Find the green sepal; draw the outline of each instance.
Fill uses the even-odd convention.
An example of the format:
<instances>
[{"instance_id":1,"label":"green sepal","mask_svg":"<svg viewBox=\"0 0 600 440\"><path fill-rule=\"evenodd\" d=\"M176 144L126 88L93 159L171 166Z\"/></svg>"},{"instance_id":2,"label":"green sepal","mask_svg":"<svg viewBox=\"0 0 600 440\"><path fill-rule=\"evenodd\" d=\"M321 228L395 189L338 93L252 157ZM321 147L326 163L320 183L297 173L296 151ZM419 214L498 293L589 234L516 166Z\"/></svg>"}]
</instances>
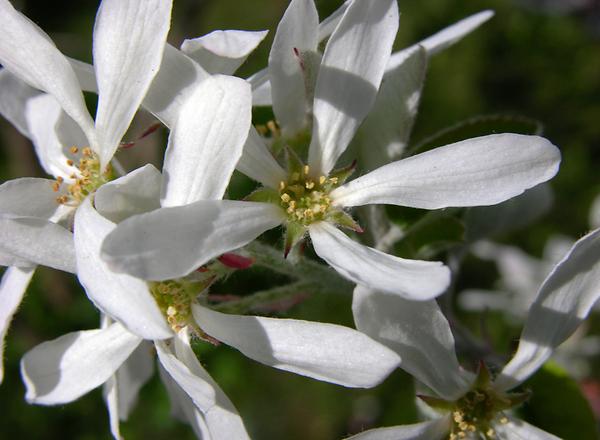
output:
<instances>
[{"instance_id":1,"label":"green sepal","mask_svg":"<svg viewBox=\"0 0 600 440\"><path fill-rule=\"evenodd\" d=\"M270 203L278 205L280 204L280 196L278 192L274 189L265 187L262 187L257 189L244 198L247 201Z\"/></svg>"},{"instance_id":2,"label":"green sepal","mask_svg":"<svg viewBox=\"0 0 600 440\"><path fill-rule=\"evenodd\" d=\"M419 394L416 396L429 406L435 409L448 411L452 411L455 406L455 402L448 401L437 397L428 396Z\"/></svg>"},{"instance_id":3,"label":"green sepal","mask_svg":"<svg viewBox=\"0 0 600 440\"><path fill-rule=\"evenodd\" d=\"M354 172L356 169L357 164L357 160L354 160L351 164L345 167L335 170L330 173L329 178L337 178L336 186L342 185Z\"/></svg>"},{"instance_id":4,"label":"green sepal","mask_svg":"<svg viewBox=\"0 0 600 440\"><path fill-rule=\"evenodd\" d=\"M478 366L477 375L474 385L474 388L488 388L492 381L492 377L489 369L484 361L480 361Z\"/></svg>"},{"instance_id":5,"label":"green sepal","mask_svg":"<svg viewBox=\"0 0 600 440\"><path fill-rule=\"evenodd\" d=\"M297 244L303 239L307 231L306 226L296 222L288 222L286 225L285 237L284 254L285 258L293 248Z\"/></svg>"},{"instance_id":6,"label":"green sepal","mask_svg":"<svg viewBox=\"0 0 600 440\"><path fill-rule=\"evenodd\" d=\"M352 230L359 233L363 233L364 231L360 225L347 213L341 210L336 210L327 216L327 220L328 220L334 223L338 226Z\"/></svg>"}]
</instances>

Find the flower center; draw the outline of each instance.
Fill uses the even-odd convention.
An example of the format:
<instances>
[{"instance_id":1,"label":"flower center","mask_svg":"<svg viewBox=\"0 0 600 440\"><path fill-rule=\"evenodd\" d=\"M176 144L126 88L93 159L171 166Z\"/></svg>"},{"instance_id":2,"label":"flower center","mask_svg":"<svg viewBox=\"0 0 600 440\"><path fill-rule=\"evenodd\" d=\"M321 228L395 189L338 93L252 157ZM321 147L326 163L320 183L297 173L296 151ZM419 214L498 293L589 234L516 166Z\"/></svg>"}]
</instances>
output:
<instances>
[{"instance_id":1,"label":"flower center","mask_svg":"<svg viewBox=\"0 0 600 440\"><path fill-rule=\"evenodd\" d=\"M470 391L457 401L452 412L452 427L449 439L454 440L470 438L477 433L479 438L487 440L496 439L496 433L493 427L493 422L507 423L508 419L502 415L501 411L513 405L492 389L477 388Z\"/></svg>"},{"instance_id":2,"label":"flower center","mask_svg":"<svg viewBox=\"0 0 600 440\"><path fill-rule=\"evenodd\" d=\"M280 182L279 186L280 204L287 214L290 222L299 223L306 226L312 223L326 219L330 212L331 204L329 193L335 188L338 183L338 177L331 177L321 176L317 179L313 179L309 174L310 170L308 165L304 165L299 172L292 172L288 180Z\"/></svg>"},{"instance_id":3,"label":"flower center","mask_svg":"<svg viewBox=\"0 0 600 440\"><path fill-rule=\"evenodd\" d=\"M78 163L70 159L66 160L68 165L77 167L78 173L71 174L70 178L73 179L73 183L68 184L66 194L57 197L56 201L60 204L75 206L79 205L86 197L94 192L101 186L114 178L112 167L108 165L105 170L101 170L100 160L97 154L88 147L81 149L73 145L70 150L72 154L80 156ZM54 192L58 192L64 181L59 175L53 185Z\"/></svg>"},{"instance_id":4,"label":"flower center","mask_svg":"<svg viewBox=\"0 0 600 440\"><path fill-rule=\"evenodd\" d=\"M196 283L180 280L168 280L159 282L149 282L149 289L156 302L172 329L177 332L192 322L192 313L191 308L192 302L200 292Z\"/></svg>"}]
</instances>

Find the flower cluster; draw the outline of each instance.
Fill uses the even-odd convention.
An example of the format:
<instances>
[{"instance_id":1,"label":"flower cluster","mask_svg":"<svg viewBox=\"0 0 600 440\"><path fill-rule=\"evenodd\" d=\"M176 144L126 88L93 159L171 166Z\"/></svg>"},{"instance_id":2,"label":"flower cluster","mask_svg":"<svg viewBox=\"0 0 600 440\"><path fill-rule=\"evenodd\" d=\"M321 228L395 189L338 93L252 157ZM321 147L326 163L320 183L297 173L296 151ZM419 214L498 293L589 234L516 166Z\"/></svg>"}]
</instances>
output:
<instances>
[{"instance_id":1,"label":"flower cluster","mask_svg":"<svg viewBox=\"0 0 600 440\"><path fill-rule=\"evenodd\" d=\"M195 344L228 344L248 357L269 366L347 387L373 388L400 366L437 396L419 396L435 416L420 424L366 431L351 438L375 439L554 438L515 418L513 408L528 398L527 393L509 393L540 367L585 318L600 292L600 231L596 229L576 242L543 282L529 310L519 347L512 360L494 377L483 363L476 374L459 365L450 325L435 299L449 289L455 267L417 255L405 259L395 255L391 235L396 229L382 208L387 205L433 210L500 204L552 178L559 171L560 151L545 138L508 132L469 139L415 154L406 148L429 57L464 37L493 15L482 11L400 52L391 51L400 22L397 0L349 0L321 23L313 0L291 0L277 28L266 69L244 80L234 74L267 32L219 31L182 43L180 50L166 43L173 3L169 0L101 0L93 33L93 66L65 57L39 28L5 0L0 0L0 83L13 85L0 91L4 116L32 141L42 167L53 179L19 178L0 185L0 262L7 267L0 288L0 334L3 339L38 264L73 273L99 312L101 328L75 331L30 349L20 363L29 403L52 405L70 402L103 384L114 438L120 438L119 421L126 418L142 385L150 378L156 352L161 378L173 402L201 438L242 439L250 437L237 410L202 365ZM298 293L298 286L315 292L340 291L352 294L356 329L335 324L253 315L268 298L285 299ZM137 111L149 111L170 131L161 172L149 163L127 172L114 157ZM295 279L290 285L221 302L213 287L255 264ZM231 197L230 182L235 170L256 181L256 187L240 198ZM252 106L271 106L276 120L253 127ZM82 91L98 94L96 117L89 116ZM281 240L263 233L282 226Z\"/></svg>"}]
</instances>

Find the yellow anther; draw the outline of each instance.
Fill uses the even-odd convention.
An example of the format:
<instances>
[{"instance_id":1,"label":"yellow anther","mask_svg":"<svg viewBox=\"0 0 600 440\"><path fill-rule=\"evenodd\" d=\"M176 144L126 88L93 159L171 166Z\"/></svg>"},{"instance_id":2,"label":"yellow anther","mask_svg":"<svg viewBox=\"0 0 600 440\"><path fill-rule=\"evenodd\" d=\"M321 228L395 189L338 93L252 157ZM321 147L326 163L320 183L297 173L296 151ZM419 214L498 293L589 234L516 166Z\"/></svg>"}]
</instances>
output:
<instances>
[{"instance_id":1,"label":"yellow anther","mask_svg":"<svg viewBox=\"0 0 600 440\"><path fill-rule=\"evenodd\" d=\"M66 204L68 200L68 197L63 195L56 198L57 203L62 204Z\"/></svg>"},{"instance_id":2,"label":"yellow anther","mask_svg":"<svg viewBox=\"0 0 600 440\"><path fill-rule=\"evenodd\" d=\"M507 417L503 417L500 419L500 423L503 424L507 424L509 421Z\"/></svg>"},{"instance_id":3,"label":"yellow anther","mask_svg":"<svg viewBox=\"0 0 600 440\"><path fill-rule=\"evenodd\" d=\"M56 180L58 182L56 183L62 184L64 180L63 178L64 177L58 176Z\"/></svg>"},{"instance_id":4,"label":"yellow anther","mask_svg":"<svg viewBox=\"0 0 600 440\"><path fill-rule=\"evenodd\" d=\"M274 121L273 120L269 120L266 125L269 130L273 133L275 134L278 130L276 125Z\"/></svg>"},{"instance_id":5,"label":"yellow anther","mask_svg":"<svg viewBox=\"0 0 600 440\"><path fill-rule=\"evenodd\" d=\"M93 152L90 147L86 147L82 150L82 154L87 157L93 157Z\"/></svg>"},{"instance_id":6,"label":"yellow anther","mask_svg":"<svg viewBox=\"0 0 600 440\"><path fill-rule=\"evenodd\" d=\"M66 162L68 166L73 166L74 163L73 160L69 159L68 158Z\"/></svg>"},{"instance_id":7,"label":"yellow anther","mask_svg":"<svg viewBox=\"0 0 600 440\"><path fill-rule=\"evenodd\" d=\"M286 203L290 202L291 198L288 193L285 193L280 196L282 197L280 197L283 202Z\"/></svg>"},{"instance_id":8,"label":"yellow anther","mask_svg":"<svg viewBox=\"0 0 600 440\"><path fill-rule=\"evenodd\" d=\"M319 180L319 184L322 185L327 181L325 180L327 180L325 176L320 176Z\"/></svg>"},{"instance_id":9,"label":"yellow anther","mask_svg":"<svg viewBox=\"0 0 600 440\"><path fill-rule=\"evenodd\" d=\"M332 177L329 179L330 183L331 183L335 185L338 183L338 178L336 177Z\"/></svg>"},{"instance_id":10,"label":"yellow anther","mask_svg":"<svg viewBox=\"0 0 600 440\"><path fill-rule=\"evenodd\" d=\"M58 192L60 188L60 184L58 181L53 183L52 188L54 192Z\"/></svg>"},{"instance_id":11,"label":"yellow anther","mask_svg":"<svg viewBox=\"0 0 600 440\"><path fill-rule=\"evenodd\" d=\"M166 311L167 315L170 317L174 317L177 313L177 309L175 307L171 306L169 306Z\"/></svg>"},{"instance_id":12,"label":"yellow anther","mask_svg":"<svg viewBox=\"0 0 600 440\"><path fill-rule=\"evenodd\" d=\"M309 181L306 182L305 185L306 188L309 189L309 190L314 188L315 184L314 182L309 180Z\"/></svg>"},{"instance_id":13,"label":"yellow anther","mask_svg":"<svg viewBox=\"0 0 600 440\"><path fill-rule=\"evenodd\" d=\"M309 165L304 165L303 170L304 175L308 175L310 170Z\"/></svg>"},{"instance_id":14,"label":"yellow anther","mask_svg":"<svg viewBox=\"0 0 600 440\"><path fill-rule=\"evenodd\" d=\"M70 148L70 152L74 154L77 154L79 152L79 148L77 146L73 146Z\"/></svg>"},{"instance_id":15,"label":"yellow anther","mask_svg":"<svg viewBox=\"0 0 600 440\"><path fill-rule=\"evenodd\" d=\"M287 184L283 181L280 181L279 184L279 190L282 191L285 189L286 185Z\"/></svg>"},{"instance_id":16,"label":"yellow anther","mask_svg":"<svg viewBox=\"0 0 600 440\"><path fill-rule=\"evenodd\" d=\"M486 436L491 437L489 438L494 438L495 436L495 430L492 428L491 428L486 431Z\"/></svg>"}]
</instances>

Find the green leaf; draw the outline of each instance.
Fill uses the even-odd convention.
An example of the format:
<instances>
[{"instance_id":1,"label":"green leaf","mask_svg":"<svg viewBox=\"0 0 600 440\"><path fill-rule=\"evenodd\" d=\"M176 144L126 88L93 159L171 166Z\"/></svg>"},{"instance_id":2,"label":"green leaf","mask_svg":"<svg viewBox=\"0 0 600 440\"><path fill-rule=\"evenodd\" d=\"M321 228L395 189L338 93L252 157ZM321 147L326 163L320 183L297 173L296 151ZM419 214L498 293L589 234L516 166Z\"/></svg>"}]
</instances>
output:
<instances>
[{"instance_id":1,"label":"green leaf","mask_svg":"<svg viewBox=\"0 0 600 440\"><path fill-rule=\"evenodd\" d=\"M541 135L543 131L543 125L537 120L515 115L484 115L471 118L444 129L425 139L409 150L409 156L427 151L442 146L475 137L501 133L513 133L531 135Z\"/></svg>"},{"instance_id":2,"label":"green leaf","mask_svg":"<svg viewBox=\"0 0 600 440\"><path fill-rule=\"evenodd\" d=\"M522 387L532 390L532 395L529 401L523 405L520 411L526 421L538 427L556 435L565 440L594 440L598 438L598 432L594 415L590 406L583 394L577 382L561 367L555 363L549 361L531 378Z\"/></svg>"}]
</instances>

